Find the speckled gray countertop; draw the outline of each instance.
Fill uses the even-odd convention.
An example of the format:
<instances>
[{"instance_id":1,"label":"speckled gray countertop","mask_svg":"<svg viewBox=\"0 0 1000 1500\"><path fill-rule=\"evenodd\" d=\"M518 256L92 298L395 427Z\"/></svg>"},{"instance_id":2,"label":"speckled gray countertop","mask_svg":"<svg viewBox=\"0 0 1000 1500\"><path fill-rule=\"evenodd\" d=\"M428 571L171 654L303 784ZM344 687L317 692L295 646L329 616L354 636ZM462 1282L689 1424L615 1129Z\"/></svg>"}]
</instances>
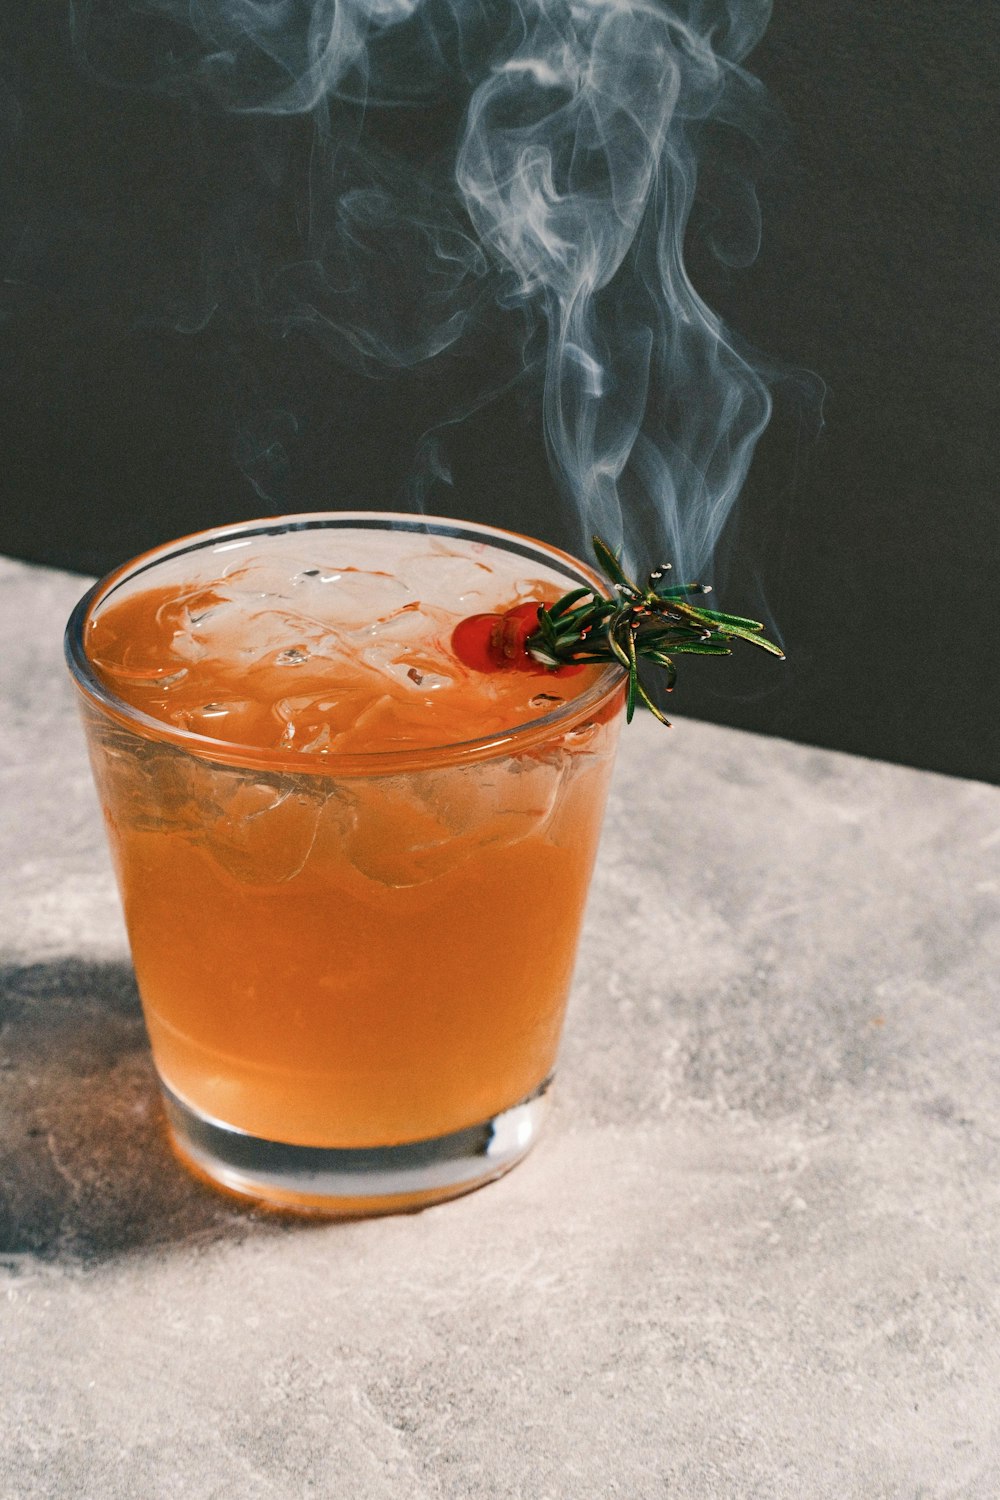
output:
<instances>
[{"instance_id":1,"label":"speckled gray countertop","mask_svg":"<svg viewBox=\"0 0 1000 1500\"><path fill-rule=\"evenodd\" d=\"M345 1224L290 1221L236 1205L186 1176L167 1150L116 898L60 648L61 623L82 586L77 578L0 561L3 819L0 846L3 988L0 998L0 1496L162 1500L327 1496L348 1500L771 1500L997 1500L1000 1474L1000 790L685 721L668 734L644 717L625 734L547 1132L534 1154L501 1183L419 1215Z\"/></svg>"}]
</instances>

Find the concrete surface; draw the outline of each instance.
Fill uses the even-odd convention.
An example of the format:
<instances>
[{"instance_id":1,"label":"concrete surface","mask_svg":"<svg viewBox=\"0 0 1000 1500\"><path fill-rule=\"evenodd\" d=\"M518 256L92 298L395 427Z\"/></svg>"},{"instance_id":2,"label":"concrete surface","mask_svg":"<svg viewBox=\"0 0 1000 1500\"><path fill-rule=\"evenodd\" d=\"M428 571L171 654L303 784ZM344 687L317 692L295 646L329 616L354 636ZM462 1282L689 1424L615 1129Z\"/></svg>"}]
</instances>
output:
<instances>
[{"instance_id":1,"label":"concrete surface","mask_svg":"<svg viewBox=\"0 0 1000 1500\"><path fill-rule=\"evenodd\" d=\"M238 1206L189 1178L168 1154L112 882L58 641L79 580L0 562L3 820L0 865L4 975L0 1040L0 1495L198 1500L315 1496L367 1500L772 1500L994 1500L1000 1493L1000 1026L1000 790L683 721L669 734L644 717L626 731L547 1134L533 1156L496 1186L417 1216L341 1225L295 1222Z\"/></svg>"}]
</instances>

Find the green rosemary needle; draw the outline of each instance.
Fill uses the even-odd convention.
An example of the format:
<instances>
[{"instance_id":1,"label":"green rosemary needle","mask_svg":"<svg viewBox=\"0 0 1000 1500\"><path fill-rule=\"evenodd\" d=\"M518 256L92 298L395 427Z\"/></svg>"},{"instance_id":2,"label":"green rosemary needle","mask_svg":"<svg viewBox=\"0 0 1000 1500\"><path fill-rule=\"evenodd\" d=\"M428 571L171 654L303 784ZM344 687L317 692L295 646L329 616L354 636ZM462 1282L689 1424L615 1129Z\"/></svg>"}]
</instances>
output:
<instances>
[{"instance_id":1,"label":"green rosemary needle","mask_svg":"<svg viewBox=\"0 0 1000 1500\"><path fill-rule=\"evenodd\" d=\"M650 573L644 589L626 575L618 558L600 536L593 537L594 556L613 587L609 598L583 586L567 593L550 606L540 608L538 626L527 638L524 649L540 664L554 669L567 663L584 664L618 662L627 672L626 718L631 721L637 701L642 701L662 724L670 722L647 693L639 677L639 661L651 662L663 671L666 691L672 691L677 674L673 659L677 654L730 655L732 640L744 640L784 660L784 652L762 634L763 623L745 617L706 609L686 602L693 596L709 594L711 586L698 583L664 584L671 565L665 564Z\"/></svg>"}]
</instances>

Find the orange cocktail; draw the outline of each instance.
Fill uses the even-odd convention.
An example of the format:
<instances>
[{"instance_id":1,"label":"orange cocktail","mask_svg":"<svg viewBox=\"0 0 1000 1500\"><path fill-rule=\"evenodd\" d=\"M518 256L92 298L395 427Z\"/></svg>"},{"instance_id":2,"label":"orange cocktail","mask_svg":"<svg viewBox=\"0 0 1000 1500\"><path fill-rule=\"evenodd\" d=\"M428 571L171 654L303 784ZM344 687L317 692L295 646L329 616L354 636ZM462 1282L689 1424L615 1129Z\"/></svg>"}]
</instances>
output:
<instances>
[{"instance_id":1,"label":"orange cocktail","mask_svg":"<svg viewBox=\"0 0 1000 1500\"><path fill-rule=\"evenodd\" d=\"M490 1179L524 1153L536 1133L541 1096L552 1073L615 746L622 692L617 669L593 666L569 676L474 672L457 660L449 642L456 622L473 613L556 596L593 576L561 553L487 528L413 518L343 513L229 528L153 552L110 577L79 608L69 630L70 661L82 692L95 775L107 822L152 1049L180 1150L220 1182L282 1203L360 1211L427 1202Z\"/></svg>"}]
</instances>

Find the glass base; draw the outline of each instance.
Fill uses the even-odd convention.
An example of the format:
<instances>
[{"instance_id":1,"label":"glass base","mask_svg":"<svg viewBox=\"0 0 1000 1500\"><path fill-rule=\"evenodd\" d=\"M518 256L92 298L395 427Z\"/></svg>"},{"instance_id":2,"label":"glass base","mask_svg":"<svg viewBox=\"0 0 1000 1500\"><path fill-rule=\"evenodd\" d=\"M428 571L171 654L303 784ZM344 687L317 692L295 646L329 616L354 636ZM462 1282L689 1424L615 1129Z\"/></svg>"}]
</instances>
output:
<instances>
[{"instance_id":1,"label":"glass base","mask_svg":"<svg viewBox=\"0 0 1000 1500\"><path fill-rule=\"evenodd\" d=\"M521 1160L538 1138L550 1077L529 1097L485 1122L439 1137L390 1146L363 1148L330 1148L290 1145L254 1136L201 1115L161 1083L169 1126L178 1154L196 1173L237 1194L290 1210L348 1217L412 1211L468 1192L495 1180Z\"/></svg>"}]
</instances>

